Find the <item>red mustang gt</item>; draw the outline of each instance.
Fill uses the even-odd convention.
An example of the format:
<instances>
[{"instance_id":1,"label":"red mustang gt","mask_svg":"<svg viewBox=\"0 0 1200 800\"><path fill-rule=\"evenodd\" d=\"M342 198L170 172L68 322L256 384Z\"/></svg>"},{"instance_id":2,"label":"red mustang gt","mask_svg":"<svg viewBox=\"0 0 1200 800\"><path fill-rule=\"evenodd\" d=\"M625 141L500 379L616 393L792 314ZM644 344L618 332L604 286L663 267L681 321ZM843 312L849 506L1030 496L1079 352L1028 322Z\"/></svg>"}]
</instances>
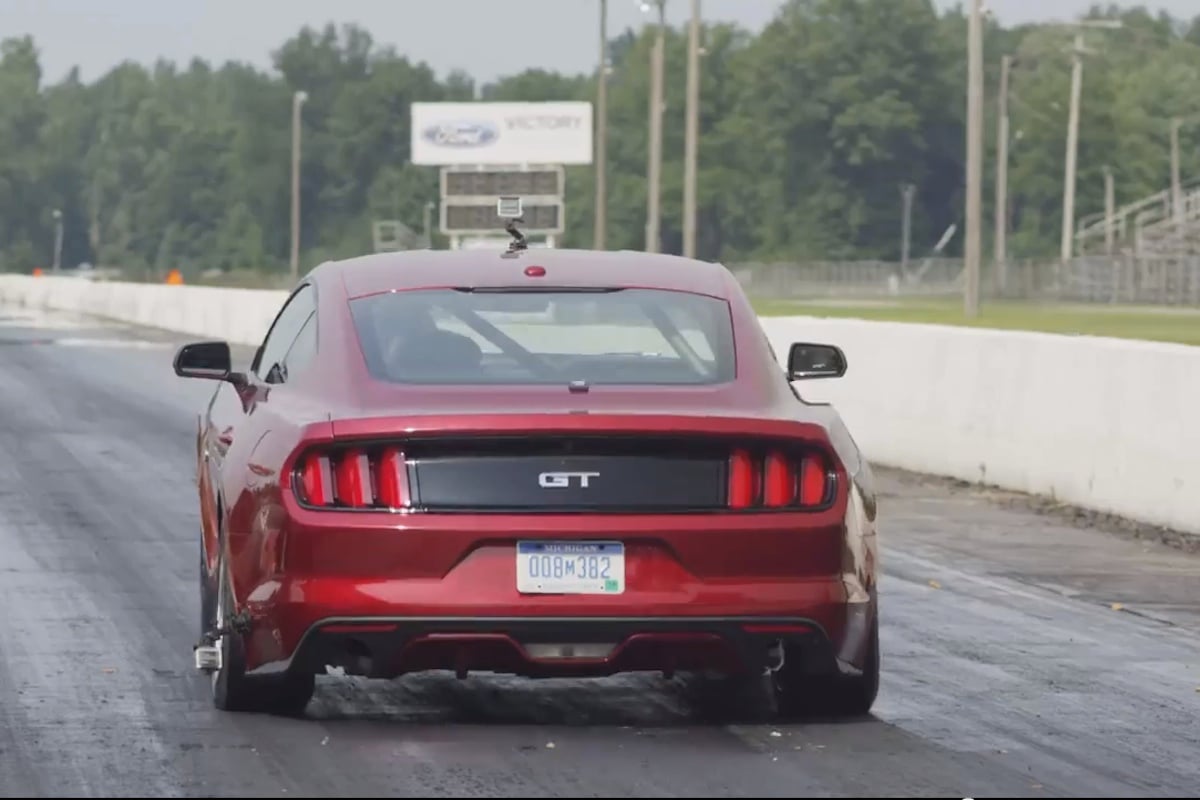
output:
<instances>
[{"instance_id":1,"label":"red mustang gt","mask_svg":"<svg viewBox=\"0 0 1200 800\"><path fill-rule=\"evenodd\" d=\"M383 679L421 670L486 671L537 677L586 677L638 670L716 673L728 696L763 698L770 713L867 713L877 696L880 663L876 585L875 497L870 470L833 407L804 402L790 382L844 374L845 358L836 346L797 343L783 370L739 284L724 266L644 253L516 249L388 253L323 264L306 276L286 301L246 372L234 371L226 342L185 344L174 358L177 375L219 381L198 431L201 628L195 666L211 674L214 704L221 709L301 713L326 669Z\"/></svg>"}]
</instances>

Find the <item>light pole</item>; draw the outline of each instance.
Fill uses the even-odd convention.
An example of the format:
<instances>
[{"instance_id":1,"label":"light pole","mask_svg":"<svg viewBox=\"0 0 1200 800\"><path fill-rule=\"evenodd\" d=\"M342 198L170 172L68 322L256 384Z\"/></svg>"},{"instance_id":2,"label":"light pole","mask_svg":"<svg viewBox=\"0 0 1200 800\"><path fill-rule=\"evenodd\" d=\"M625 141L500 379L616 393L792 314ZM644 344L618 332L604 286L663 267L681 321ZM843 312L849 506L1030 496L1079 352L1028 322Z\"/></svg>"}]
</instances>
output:
<instances>
[{"instance_id":1,"label":"light pole","mask_svg":"<svg viewBox=\"0 0 1200 800\"><path fill-rule=\"evenodd\" d=\"M1064 197L1060 256L1063 263L1069 261L1072 255L1072 241L1074 230L1074 205L1076 182L1076 170L1080 99L1081 95L1083 42L1083 33L1076 33L1074 48L1066 156L1064 178Z\"/></svg>"},{"instance_id":2,"label":"light pole","mask_svg":"<svg viewBox=\"0 0 1200 800\"><path fill-rule=\"evenodd\" d=\"M292 116L292 192L291 215L291 247L290 270L292 281L298 279L300 242L300 194L301 136L301 108L308 98L307 93L303 91L297 91L293 93Z\"/></svg>"},{"instance_id":3,"label":"light pole","mask_svg":"<svg viewBox=\"0 0 1200 800\"><path fill-rule=\"evenodd\" d=\"M1114 225L1115 209L1115 199L1114 180L1112 170L1107 164L1103 166L1105 190L1105 247L1106 255L1112 256L1114 251L1115 237Z\"/></svg>"},{"instance_id":4,"label":"light pole","mask_svg":"<svg viewBox=\"0 0 1200 800\"><path fill-rule=\"evenodd\" d=\"M696 251L697 199L697 171L699 124L701 7L701 0L692 0L689 39L687 79L687 103L685 137L683 255L688 258L694 258Z\"/></svg>"},{"instance_id":5,"label":"light pole","mask_svg":"<svg viewBox=\"0 0 1200 800\"><path fill-rule=\"evenodd\" d=\"M1177 228L1181 229L1183 224L1183 201L1180 168L1179 134L1183 121L1179 118L1171 119L1170 136L1171 199L1174 222Z\"/></svg>"},{"instance_id":6,"label":"light pole","mask_svg":"<svg viewBox=\"0 0 1200 800\"><path fill-rule=\"evenodd\" d=\"M1084 34L1082 30L1078 30L1075 35L1073 51L1073 61L1064 182L1063 212L1060 260L1064 263L1070 260L1073 251L1075 194L1076 188L1076 174L1083 62L1081 57L1087 52L1084 43ZM1123 27L1119 20L1083 20L1070 25L1079 28L1102 28L1115 29Z\"/></svg>"},{"instance_id":7,"label":"light pole","mask_svg":"<svg viewBox=\"0 0 1200 800\"><path fill-rule=\"evenodd\" d=\"M665 39L665 0L654 0L653 5L657 7L659 20L651 61L651 82L649 106L648 192L646 235L646 252L657 253L660 249L660 195L662 148L663 82ZM641 7L645 13L651 9L651 2L643 0Z\"/></svg>"},{"instance_id":8,"label":"light pole","mask_svg":"<svg viewBox=\"0 0 1200 800\"><path fill-rule=\"evenodd\" d=\"M57 272L61 267L61 255L63 240L63 216L60 209L55 209L51 212L57 226L56 227L53 260L53 270Z\"/></svg>"},{"instance_id":9,"label":"light pole","mask_svg":"<svg viewBox=\"0 0 1200 800\"><path fill-rule=\"evenodd\" d=\"M599 61L597 71L597 88L595 144L596 151L594 215L594 237L593 248L597 250L606 249L606 223L607 201L606 181L607 173L607 86L608 64L607 19L607 0L599 0L599 28L600 46Z\"/></svg>"},{"instance_id":10,"label":"light pole","mask_svg":"<svg viewBox=\"0 0 1200 800\"><path fill-rule=\"evenodd\" d=\"M905 183L901 188L903 209L902 214L901 249L901 277L907 277L907 272L910 250L912 205L916 186L910 183Z\"/></svg>"},{"instance_id":11,"label":"light pole","mask_svg":"<svg viewBox=\"0 0 1200 800\"><path fill-rule=\"evenodd\" d=\"M964 256L964 313L969 319L978 315L980 274L983 138L983 69L982 0L972 0L968 31L968 92L965 229Z\"/></svg>"},{"instance_id":12,"label":"light pole","mask_svg":"<svg viewBox=\"0 0 1200 800\"><path fill-rule=\"evenodd\" d=\"M1009 54L1002 55L1000 83L998 98L998 114L995 215L994 248L994 258L998 290L1003 294L1007 288L1007 263L1006 242L1008 219L1007 194L1009 128L1008 101L1010 72L1014 60Z\"/></svg>"},{"instance_id":13,"label":"light pole","mask_svg":"<svg viewBox=\"0 0 1200 800\"><path fill-rule=\"evenodd\" d=\"M432 249L433 245L432 234L432 216L437 207L436 203L432 201L427 201L423 210L423 233L426 249Z\"/></svg>"}]
</instances>

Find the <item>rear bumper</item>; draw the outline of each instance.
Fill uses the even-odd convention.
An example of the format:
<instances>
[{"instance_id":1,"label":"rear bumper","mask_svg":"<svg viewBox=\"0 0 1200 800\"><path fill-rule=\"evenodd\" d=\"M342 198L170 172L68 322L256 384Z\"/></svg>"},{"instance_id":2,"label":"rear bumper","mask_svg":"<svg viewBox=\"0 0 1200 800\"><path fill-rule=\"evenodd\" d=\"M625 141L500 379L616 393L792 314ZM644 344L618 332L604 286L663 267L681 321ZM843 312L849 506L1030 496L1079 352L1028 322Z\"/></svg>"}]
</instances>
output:
<instances>
[{"instance_id":1,"label":"rear bumper","mask_svg":"<svg viewBox=\"0 0 1200 800\"><path fill-rule=\"evenodd\" d=\"M289 578L261 585L248 599L251 627L247 643L247 663L252 670L273 671L299 665L310 666L306 650L331 637L354 637L371 652L377 673L396 675L423 669L456 669L445 634L455 634L461 647L468 642L474 650L501 648L496 637L508 639L506 657L494 657L499 666L472 666L476 670L561 673L564 668L587 667L591 675L626 671L625 663L645 664L644 669L667 668L670 663L636 655L652 637L662 648L669 639L683 649L707 652L725 670L729 660L713 653L722 649L745 655L739 643L747 625L796 624L818 635L844 660L855 662L858 648L855 634L872 601L854 602L840 576L785 580L729 580L707 582L669 572L670 580L612 596L558 595L519 595L509 558L497 559L508 571L504 580L489 579L490 569L467 580L472 571L463 566L441 581L382 580L323 577ZM569 664L559 657L541 661L528 645L549 643L607 644L614 648L597 664ZM413 638L423 636L434 637L415 649L440 653L438 658L404 650ZM699 645L700 633L723 644ZM318 665L315 671L324 672L324 664L347 666L334 659ZM342 648L361 645L343 642Z\"/></svg>"},{"instance_id":2,"label":"rear bumper","mask_svg":"<svg viewBox=\"0 0 1200 800\"><path fill-rule=\"evenodd\" d=\"M796 644L815 668L853 672L864 663L876 602L874 592L874 529L854 491L849 506L813 514L685 515L415 515L383 524L372 514L302 512L290 519L280 543L269 535L242 548L244 571L233 575L239 608L250 613L251 627L246 643L247 666L255 673L293 669L322 673L329 664L357 673L382 678L431 669L505 672L533 676L605 675L634 670L754 670L763 664L767 649L780 639ZM625 591L614 595L525 594L517 590L517 542L538 539L623 542ZM571 658L546 646L554 644L590 645Z\"/></svg>"},{"instance_id":3,"label":"rear bumper","mask_svg":"<svg viewBox=\"0 0 1200 800\"><path fill-rule=\"evenodd\" d=\"M286 670L323 674L328 666L344 668L345 673L383 679L425 670L449 670L464 676L473 670L536 677L596 677L636 671L715 671L730 673L762 670L771 660L771 649L780 641L787 643L790 662L799 656L809 670L820 673L838 669L837 644L819 622L806 617L648 617L626 618L596 617L328 617L309 626L290 658L261 665L255 672L263 675Z\"/></svg>"}]
</instances>

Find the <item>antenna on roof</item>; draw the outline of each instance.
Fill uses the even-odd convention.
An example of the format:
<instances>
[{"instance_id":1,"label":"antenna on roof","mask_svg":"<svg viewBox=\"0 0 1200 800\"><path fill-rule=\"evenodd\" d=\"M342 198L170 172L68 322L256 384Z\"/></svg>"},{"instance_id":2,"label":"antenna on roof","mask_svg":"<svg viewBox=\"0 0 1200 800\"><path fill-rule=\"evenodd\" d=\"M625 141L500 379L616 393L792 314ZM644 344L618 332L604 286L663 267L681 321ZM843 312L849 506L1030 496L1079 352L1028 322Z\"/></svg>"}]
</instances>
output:
<instances>
[{"instance_id":1,"label":"antenna on roof","mask_svg":"<svg viewBox=\"0 0 1200 800\"><path fill-rule=\"evenodd\" d=\"M497 206L498 216L506 220L505 229L513 238L507 250L503 255L507 257L513 257L519 252L527 250L528 246L525 237L516 227L516 223L523 222L523 208L521 198L517 196L500 196Z\"/></svg>"}]
</instances>

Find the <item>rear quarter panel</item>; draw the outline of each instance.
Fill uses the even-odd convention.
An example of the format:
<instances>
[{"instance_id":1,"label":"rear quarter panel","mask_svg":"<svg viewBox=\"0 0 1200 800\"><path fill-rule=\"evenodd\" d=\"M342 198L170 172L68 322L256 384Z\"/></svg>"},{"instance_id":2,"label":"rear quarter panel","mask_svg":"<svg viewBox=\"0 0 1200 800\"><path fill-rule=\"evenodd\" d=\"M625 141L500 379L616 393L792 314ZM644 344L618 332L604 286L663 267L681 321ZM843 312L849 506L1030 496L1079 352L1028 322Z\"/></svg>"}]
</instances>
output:
<instances>
[{"instance_id":1,"label":"rear quarter panel","mask_svg":"<svg viewBox=\"0 0 1200 800\"><path fill-rule=\"evenodd\" d=\"M739 356L746 364L739 364L739 378L750 378L770 385L776 413L784 418L817 423L824 428L849 481L844 527L843 580L851 603L873 606L878 577L877 488L871 468L841 416L833 405L806 401L796 386L787 380L785 354L775 353L756 313L731 272L727 284L736 332L741 338L754 340L739 343Z\"/></svg>"},{"instance_id":2,"label":"rear quarter panel","mask_svg":"<svg viewBox=\"0 0 1200 800\"><path fill-rule=\"evenodd\" d=\"M251 589L277 573L283 545L282 534L287 513L284 507L282 493L289 485L286 475L289 458L302 438L308 436L329 437L328 415L319 403L313 402L294 386L269 387L266 399L255 404L246 417L254 423L247 426L244 448L227 461L222 479L227 511L225 546L231 569L234 593L240 607Z\"/></svg>"}]
</instances>

